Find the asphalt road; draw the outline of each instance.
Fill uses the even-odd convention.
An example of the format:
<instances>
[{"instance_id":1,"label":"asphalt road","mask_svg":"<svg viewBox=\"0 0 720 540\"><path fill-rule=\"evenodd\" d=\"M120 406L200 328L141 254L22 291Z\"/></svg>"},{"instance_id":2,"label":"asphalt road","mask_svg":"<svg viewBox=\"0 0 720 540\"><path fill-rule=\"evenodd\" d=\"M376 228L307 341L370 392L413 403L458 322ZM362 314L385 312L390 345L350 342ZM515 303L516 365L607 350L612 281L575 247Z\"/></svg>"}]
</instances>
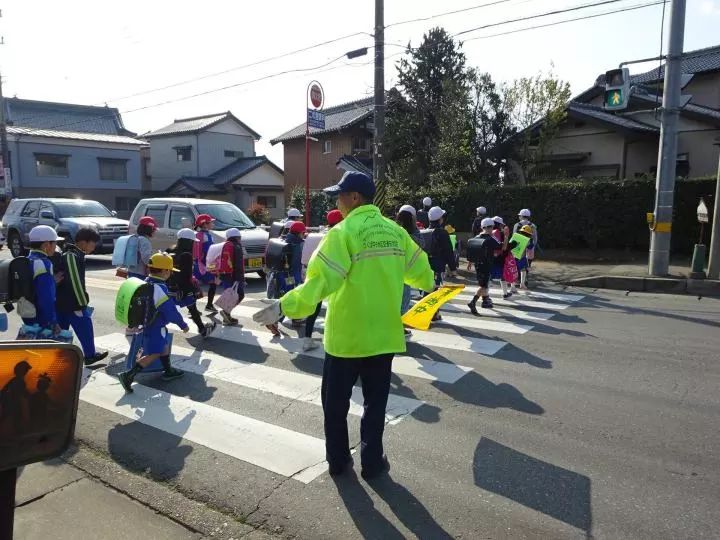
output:
<instances>
[{"instance_id":1,"label":"asphalt road","mask_svg":"<svg viewBox=\"0 0 720 540\"><path fill-rule=\"evenodd\" d=\"M109 376L121 370L122 352L94 371L82 393L76 435L79 444L133 471L150 477L243 521L286 536L305 538L648 538L718 538L720 495L720 299L601 291L542 289L551 296L532 295L480 319L458 312L444 313L449 322L410 344L406 358L395 362L392 390L396 410L389 410L384 442L392 467L389 476L367 484L356 473L333 481L320 466L309 466L322 450L322 414L314 392L323 365L319 356L292 354L293 341L267 342L265 332L241 314L242 329L222 331L207 340L175 333L174 349L203 349L184 359L191 370L183 379L167 383L150 373L137 377L144 389L127 398ZM88 282L99 343L117 343L122 329L113 319L114 292L118 285L105 257L89 263ZM246 306L257 305L263 282L250 277ZM349 417L351 444L358 445L359 415ZM552 297L552 293L580 295L576 297Z\"/></svg>"}]
</instances>

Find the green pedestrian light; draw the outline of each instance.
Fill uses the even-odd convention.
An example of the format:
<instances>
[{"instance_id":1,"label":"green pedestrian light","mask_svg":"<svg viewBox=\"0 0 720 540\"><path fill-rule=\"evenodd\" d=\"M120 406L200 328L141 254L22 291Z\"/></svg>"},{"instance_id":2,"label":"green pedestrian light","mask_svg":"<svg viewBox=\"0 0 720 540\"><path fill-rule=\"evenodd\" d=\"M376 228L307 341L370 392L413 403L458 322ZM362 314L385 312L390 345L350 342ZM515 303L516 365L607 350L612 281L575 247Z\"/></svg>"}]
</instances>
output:
<instances>
[{"instance_id":1,"label":"green pedestrian light","mask_svg":"<svg viewBox=\"0 0 720 540\"><path fill-rule=\"evenodd\" d=\"M621 110L627 108L630 94L630 77L628 68L620 68L612 70L606 72L605 77L605 93L604 108L607 110Z\"/></svg>"}]
</instances>

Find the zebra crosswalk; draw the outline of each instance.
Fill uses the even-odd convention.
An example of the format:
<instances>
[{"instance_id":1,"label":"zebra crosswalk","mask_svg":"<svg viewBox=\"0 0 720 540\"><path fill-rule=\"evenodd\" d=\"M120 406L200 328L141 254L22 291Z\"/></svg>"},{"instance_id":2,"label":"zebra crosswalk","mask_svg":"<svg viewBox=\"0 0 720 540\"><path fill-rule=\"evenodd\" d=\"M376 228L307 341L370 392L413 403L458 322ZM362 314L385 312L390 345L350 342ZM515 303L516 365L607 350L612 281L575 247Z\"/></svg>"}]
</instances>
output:
<instances>
[{"instance_id":1,"label":"zebra crosswalk","mask_svg":"<svg viewBox=\"0 0 720 540\"><path fill-rule=\"evenodd\" d=\"M80 395L81 401L268 471L307 484L326 472L324 440L318 436L319 430L309 432L304 421L279 423L272 415L261 416L259 408L247 411L240 407L230 410L227 399L196 400L181 391L186 381L179 380L157 388L152 386L151 375L138 377L132 394L125 394L117 379L106 370L86 371L85 383ZM427 405L433 406L430 392L417 390L428 384L454 385L502 350L514 337L531 335L536 326L547 323L560 312L582 299L580 295L544 292L506 300L495 298L496 308L481 310L481 316L472 316L465 305L473 296L461 293L442 308L443 319L426 332L413 330L406 353L397 355L393 362L394 384L389 396L385 417L387 429L397 429L402 422L417 421L417 412ZM190 341L199 345L193 348L178 336L173 346L171 360L173 365L204 381L220 386L223 392L261 396L263 402L300 403L289 414L302 415L321 410L323 347L303 352L301 341L288 330L279 339L251 321L262 293L253 293L232 312L240 321L240 326L220 326L204 342L191 335ZM110 351L114 362L123 360L129 349L129 338L114 331L96 338L96 346ZM352 392L349 414L357 418L363 415L362 389L357 385ZM88 287L117 289L117 284L106 279L89 278ZM252 351L260 351L273 357L271 362L249 360ZM314 329L322 334L324 320L322 312ZM295 364L299 356L309 372ZM191 330L196 327L188 320Z\"/></svg>"}]
</instances>

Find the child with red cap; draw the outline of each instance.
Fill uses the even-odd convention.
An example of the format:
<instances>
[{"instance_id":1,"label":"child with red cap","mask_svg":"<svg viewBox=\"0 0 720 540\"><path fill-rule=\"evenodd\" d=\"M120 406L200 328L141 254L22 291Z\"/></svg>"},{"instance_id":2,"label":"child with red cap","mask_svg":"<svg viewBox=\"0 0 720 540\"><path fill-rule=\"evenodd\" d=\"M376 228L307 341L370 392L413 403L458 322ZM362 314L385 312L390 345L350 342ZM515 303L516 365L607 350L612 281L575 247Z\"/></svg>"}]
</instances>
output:
<instances>
[{"instance_id":1,"label":"child with red cap","mask_svg":"<svg viewBox=\"0 0 720 540\"><path fill-rule=\"evenodd\" d=\"M196 237L197 241L193 247L193 276L200 282L208 285L207 305L205 311L212 313L217 313L217 309L213 305L217 284L217 276L206 268L208 251L215 241L210 231L214 228L214 218L208 214L201 214L196 217L195 223Z\"/></svg>"}]
</instances>

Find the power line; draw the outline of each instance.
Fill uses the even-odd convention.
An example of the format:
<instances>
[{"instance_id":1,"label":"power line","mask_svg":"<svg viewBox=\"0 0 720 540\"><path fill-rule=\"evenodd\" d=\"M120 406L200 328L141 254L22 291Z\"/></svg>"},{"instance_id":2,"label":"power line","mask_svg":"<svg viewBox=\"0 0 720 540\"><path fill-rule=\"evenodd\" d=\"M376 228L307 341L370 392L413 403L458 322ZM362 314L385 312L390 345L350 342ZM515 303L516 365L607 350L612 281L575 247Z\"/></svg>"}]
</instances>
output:
<instances>
[{"instance_id":1,"label":"power line","mask_svg":"<svg viewBox=\"0 0 720 540\"><path fill-rule=\"evenodd\" d=\"M395 22L384 27L387 29L396 26L398 26L418 22L426 21L441 17L475 10L496 5L507 3L514 0L498 0L486 3L452 11L445 12L423 17L407 20ZM526 3L535 0L525 0L520 3Z\"/></svg>"},{"instance_id":2,"label":"power line","mask_svg":"<svg viewBox=\"0 0 720 540\"><path fill-rule=\"evenodd\" d=\"M557 10L542 13L508 20L484 25L458 32L451 35L454 37L466 34L472 32L506 24L536 19L580 10L610 4L618 3L625 0L603 0L603 1Z\"/></svg>"},{"instance_id":3,"label":"power line","mask_svg":"<svg viewBox=\"0 0 720 540\"><path fill-rule=\"evenodd\" d=\"M550 27L567 23L596 18L629 11L637 10L662 4L667 0L657 0L652 2L613 10L601 13L598 13L544 24L493 34L468 38L462 42L486 39L518 33L538 29Z\"/></svg>"},{"instance_id":4,"label":"power line","mask_svg":"<svg viewBox=\"0 0 720 540\"><path fill-rule=\"evenodd\" d=\"M357 36L366 35L372 37L372 35L366 32L356 32L314 44L309 46L259 60L239 66L181 81L164 86L139 92L108 100L110 102L118 102L127 99L177 87L233 72L291 56L323 46L334 43Z\"/></svg>"}]
</instances>

